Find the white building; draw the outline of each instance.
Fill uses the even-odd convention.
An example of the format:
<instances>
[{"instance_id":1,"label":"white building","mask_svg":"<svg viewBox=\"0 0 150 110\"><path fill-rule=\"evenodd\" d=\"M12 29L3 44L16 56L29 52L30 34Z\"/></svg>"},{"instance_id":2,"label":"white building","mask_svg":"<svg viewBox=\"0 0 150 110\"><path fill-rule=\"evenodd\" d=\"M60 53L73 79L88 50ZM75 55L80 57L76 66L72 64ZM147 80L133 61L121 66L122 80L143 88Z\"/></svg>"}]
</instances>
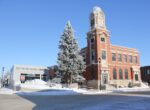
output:
<instances>
[{"instance_id":1,"label":"white building","mask_svg":"<svg viewBox=\"0 0 150 110\"><path fill-rule=\"evenodd\" d=\"M11 79L10 83L11 81L11 86L14 88L22 83L26 83L24 82L32 80L36 79L40 79L46 81L48 80L49 72L49 71L48 67L31 66L27 65L14 65L11 70L11 74L10 81Z\"/></svg>"}]
</instances>

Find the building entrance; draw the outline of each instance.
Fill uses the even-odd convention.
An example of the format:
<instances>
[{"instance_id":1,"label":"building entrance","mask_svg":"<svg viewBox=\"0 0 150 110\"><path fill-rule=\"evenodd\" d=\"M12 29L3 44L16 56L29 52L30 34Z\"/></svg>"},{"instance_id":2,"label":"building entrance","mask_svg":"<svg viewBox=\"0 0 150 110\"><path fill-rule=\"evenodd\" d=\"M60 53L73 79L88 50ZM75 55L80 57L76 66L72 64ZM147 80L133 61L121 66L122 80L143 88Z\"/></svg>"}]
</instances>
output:
<instances>
[{"instance_id":1,"label":"building entrance","mask_svg":"<svg viewBox=\"0 0 150 110\"><path fill-rule=\"evenodd\" d=\"M101 81L102 79L102 84L108 84L108 74L104 73L103 72L101 79L102 77Z\"/></svg>"}]
</instances>

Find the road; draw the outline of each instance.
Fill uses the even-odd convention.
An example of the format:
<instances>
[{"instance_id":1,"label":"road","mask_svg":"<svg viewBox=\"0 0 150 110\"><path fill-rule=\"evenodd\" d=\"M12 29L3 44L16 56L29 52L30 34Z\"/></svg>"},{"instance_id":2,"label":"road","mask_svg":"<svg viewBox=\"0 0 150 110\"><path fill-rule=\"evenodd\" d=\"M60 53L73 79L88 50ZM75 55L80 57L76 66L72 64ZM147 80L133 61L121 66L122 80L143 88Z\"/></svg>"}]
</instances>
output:
<instances>
[{"instance_id":1,"label":"road","mask_svg":"<svg viewBox=\"0 0 150 110\"><path fill-rule=\"evenodd\" d=\"M146 97L150 95L150 91L146 91L148 92L139 92L119 93L115 93L102 95L79 95L59 96L31 96L23 95L25 96L11 95L0 95L0 110L150 110L150 97Z\"/></svg>"}]
</instances>

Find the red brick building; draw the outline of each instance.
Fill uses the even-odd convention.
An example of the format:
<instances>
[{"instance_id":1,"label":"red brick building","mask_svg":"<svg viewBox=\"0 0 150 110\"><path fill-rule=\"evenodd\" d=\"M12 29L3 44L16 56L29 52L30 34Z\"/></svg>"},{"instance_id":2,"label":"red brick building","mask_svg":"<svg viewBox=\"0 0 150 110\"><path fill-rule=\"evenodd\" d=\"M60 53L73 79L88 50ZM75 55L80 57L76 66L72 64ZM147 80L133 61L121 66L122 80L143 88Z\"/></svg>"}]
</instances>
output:
<instances>
[{"instance_id":1,"label":"red brick building","mask_svg":"<svg viewBox=\"0 0 150 110\"><path fill-rule=\"evenodd\" d=\"M140 69L139 54L138 50L131 48L113 45L110 42L110 34L106 27L105 22L105 15L103 11L98 7L94 7L92 12L90 15L90 30L87 34L87 47L83 48L81 51L82 56L83 56L87 66L86 71L84 75L87 80L88 87L89 86L93 86L91 87L96 88L104 87L106 88L112 86L121 87L125 87L129 85L129 83L140 83L141 79L140 78Z\"/></svg>"}]
</instances>

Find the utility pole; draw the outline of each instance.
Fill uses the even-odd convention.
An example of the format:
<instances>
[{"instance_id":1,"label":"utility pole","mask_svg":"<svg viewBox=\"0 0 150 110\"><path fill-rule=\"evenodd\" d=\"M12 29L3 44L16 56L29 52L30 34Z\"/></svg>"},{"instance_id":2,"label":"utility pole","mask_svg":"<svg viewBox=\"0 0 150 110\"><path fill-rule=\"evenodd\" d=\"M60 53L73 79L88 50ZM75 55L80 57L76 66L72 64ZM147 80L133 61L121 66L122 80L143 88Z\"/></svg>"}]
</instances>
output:
<instances>
[{"instance_id":1,"label":"utility pole","mask_svg":"<svg viewBox=\"0 0 150 110\"><path fill-rule=\"evenodd\" d=\"M4 83L3 85L4 81L4 73L5 69L6 68L2 67L2 79L1 84L2 82L2 87L4 87Z\"/></svg>"}]
</instances>

